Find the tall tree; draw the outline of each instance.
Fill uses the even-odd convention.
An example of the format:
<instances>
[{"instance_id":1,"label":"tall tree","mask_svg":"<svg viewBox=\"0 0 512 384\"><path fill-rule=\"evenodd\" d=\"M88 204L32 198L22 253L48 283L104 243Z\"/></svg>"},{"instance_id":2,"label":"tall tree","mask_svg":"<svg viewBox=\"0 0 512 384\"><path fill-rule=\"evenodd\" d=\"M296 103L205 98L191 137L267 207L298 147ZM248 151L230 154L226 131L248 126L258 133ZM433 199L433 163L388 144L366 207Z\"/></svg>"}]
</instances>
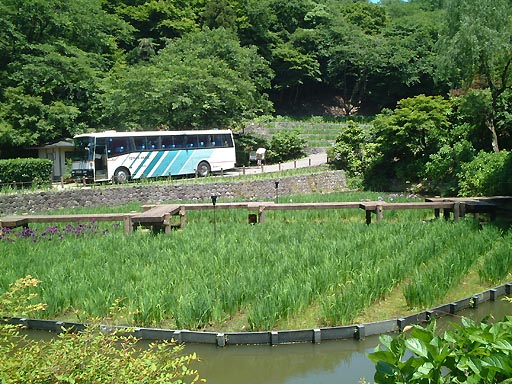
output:
<instances>
[{"instance_id":1,"label":"tall tree","mask_svg":"<svg viewBox=\"0 0 512 384\"><path fill-rule=\"evenodd\" d=\"M95 124L95 98L99 81L121 54L117 43L130 39L132 29L118 18L105 12L101 7L102 0L3 0L0 6L0 25L7 27L0 29L0 51L4 53L0 67L0 146L13 146L20 147L41 144L66 137Z\"/></svg>"},{"instance_id":2,"label":"tall tree","mask_svg":"<svg viewBox=\"0 0 512 384\"><path fill-rule=\"evenodd\" d=\"M367 35L357 28L353 26L341 24L330 28L327 32L328 36L324 41L324 45L321 50L325 65L323 73L325 82L335 88L340 96L340 103L346 114L351 114L353 110L359 108L368 94L368 81L371 75L377 72L383 63L382 56L382 41L380 37Z\"/></svg>"},{"instance_id":3,"label":"tall tree","mask_svg":"<svg viewBox=\"0 0 512 384\"><path fill-rule=\"evenodd\" d=\"M355 3L346 5L332 4L329 8L329 22L322 25L319 42L320 61L323 81L335 89L347 113L358 106L379 112L383 107L394 108L398 100L420 94L436 94L437 87L434 82L434 55L433 51L438 35L438 11L427 11L415 4L401 2L397 0L382 5L363 3Z\"/></svg>"},{"instance_id":4,"label":"tall tree","mask_svg":"<svg viewBox=\"0 0 512 384\"><path fill-rule=\"evenodd\" d=\"M382 32L381 44L379 48L381 52L379 69L369 80L371 85L369 99L372 104L383 107L394 108L398 100L415 96L419 94L433 95L446 93L447 88L444 82L435 83L435 45L438 38L440 26L439 20L442 16L442 11L436 10L425 10L414 3L395 4L391 9L385 8L389 15L389 20Z\"/></svg>"},{"instance_id":5,"label":"tall tree","mask_svg":"<svg viewBox=\"0 0 512 384\"><path fill-rule=\"evenodd\" d=\"M148 61L129 67L119 65L105 83L103 102L106 108L104 125L150 130L163 125L172 129L219 127L227 127L234 126L244 119L253 117L262 112L269 112L271 107L263 91L270 87L271 72L267 64L256 52L255 48L241 47L235 34L222 28L212 30L207 29L185 35L183 38L170 41L168 45Z\"/></svg>"},{"instance_id":6,"label":"tall tree","mask_svg":"<svg viewBox=\"0 0 512 384\"><path fill-rule=\"evenodd\" d=\"M508 0L449 0L447 4L447 11L444 32L439 44L440 60L440 73L452 80L454 87L471 88L489 88L491 95L491 112L486 122L487 127L491 133L492 139L492 149L497 153L500 149L499 143L501 134L498 130L498 119L500 99L507 90L511 89L512 83L512 3Z\"/></svg>"},{"instance_id":7,"label":"tall tree","mask_svg":"<svg viewBox=\"0 0 512 384\"><path fill-rule=\"evenodd\" d=\"M203 0L168 0L164 1L160 0L110 0L105 2L104 6L112 13L120 17L131 25L136 29L135 36L136 40L149 39L153 42L154 46L160 49L164 48L166 40L180 37L189 32L198 30L200 14L203 10ZM137 45L123 47L128 51L134 50L137 54Z\"/></svg>"}]
</instances>

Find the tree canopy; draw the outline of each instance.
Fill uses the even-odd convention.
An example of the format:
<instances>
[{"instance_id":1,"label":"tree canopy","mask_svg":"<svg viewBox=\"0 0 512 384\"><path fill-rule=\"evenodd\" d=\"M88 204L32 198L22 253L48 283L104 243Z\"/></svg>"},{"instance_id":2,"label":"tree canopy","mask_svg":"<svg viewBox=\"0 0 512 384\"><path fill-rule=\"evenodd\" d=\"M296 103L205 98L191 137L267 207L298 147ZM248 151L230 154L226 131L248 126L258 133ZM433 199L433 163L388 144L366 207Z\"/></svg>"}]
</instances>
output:
<instances>
[{"instance_id":1,"label":"tree canopy","mask_svg":"<svg viewBox=\"0 0 512 384\"><path fill-rule=\"evenodd\" d=\"M223 28L213 30L206 29L202 31L189 33L180 39L171 41L147 62L142 62L132 66L120 65L112 69L112 76L105 79L104 92L101 97L105 108L105 125L124 126L149 130L159 127L178 129L231 127L241 120L255 117L258 112L268 113L272 107L262 91L270 86L271 71L264 59L257 55L255 48L241 47L235 35Z\"/></svg>"},{"instance_id":2,"label":"tree canopy","mask_svg":"<svg viewBox=\"0 0 512 384\"><path fill-rule=\"evenodd\" d=\"M464 88L489 88L491 97L491 106L485 123L492 135L492 147L497 153L500 149L499 140L504 133L500 131L498 116L501 110L500 102L512 85L512 6L508 0L485 0L473 1L451 0L448 3L446 21L442 37L439 42L440 50L439 61L441 70L440 74L448 77L454 85Z\"/></svg>"},{"instance_id":3,"label":"tree canopy","mask_svg":"<svg viewBox=\"0 0 512 384\"><path fill-rule=\"evenodd\" d=\"M383 1L381 5L364 1L298 0L290 2L275 0L197 0L185 2L177 0L105 0L5 0L0 5L0 86L0 146L26 147L47 143L91 129L152 129L163 126L175 129L188 127L235 126L255 116L276 111L303 112L304 101L315 97L317 105L340 103L346 114L394 106L399 99L420 93L435 94L440 87L433 82L433 49L439 29L437 14L444 11L430 1Z\"/></svg>"}]
</instances>

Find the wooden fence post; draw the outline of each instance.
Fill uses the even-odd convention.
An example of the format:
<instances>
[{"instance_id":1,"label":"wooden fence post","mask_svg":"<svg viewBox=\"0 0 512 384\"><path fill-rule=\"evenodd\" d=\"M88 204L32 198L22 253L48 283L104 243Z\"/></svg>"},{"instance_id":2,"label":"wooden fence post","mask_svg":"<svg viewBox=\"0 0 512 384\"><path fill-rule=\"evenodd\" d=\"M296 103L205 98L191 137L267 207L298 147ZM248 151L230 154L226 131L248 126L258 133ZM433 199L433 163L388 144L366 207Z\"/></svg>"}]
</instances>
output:
<instances>
[{"instance_id":1,"label":"wooden fence post","mask_svg":"<svg viewBox=\"0 0 512 384\"><path fill-rule=\"evenodd\" d=\"M458 221L460 216L460 204L459 202L455 202L453 208L453 219L454 221Z\"/></svg>"},{"instance_id":2,"label":"wooden fence post","mask_svg":"<svg viewBox=\"0 0 512 384\"><path fill-rule=\"evenodd\" d=\"M383 217L383 206L379 204L379 205L376 206L376 212L377 222L378 222L382 221Z\"/></svg>"},{"instance_id":3,"label":"wooden fence post","mask_svg":"<svg viewBox=\"0 0 512 384\"><path fill-rule=\"evenodd\" d=\"M186 210L185 206L180 206L179 214L180 218L180 229L184 229L186 224Z\"/></svg>"},{"instance_id":4,"label":"wooden fence post","mask_svg":"<svg viewBox=\"0 0 512 384\"><path fill-rule=\"evenodd\" d=\"M124 229L125 235L128 235L132 233L134 229L133 226L132 220L130 215L126 215L124 219Z\"/></svg>"}]
</instances>

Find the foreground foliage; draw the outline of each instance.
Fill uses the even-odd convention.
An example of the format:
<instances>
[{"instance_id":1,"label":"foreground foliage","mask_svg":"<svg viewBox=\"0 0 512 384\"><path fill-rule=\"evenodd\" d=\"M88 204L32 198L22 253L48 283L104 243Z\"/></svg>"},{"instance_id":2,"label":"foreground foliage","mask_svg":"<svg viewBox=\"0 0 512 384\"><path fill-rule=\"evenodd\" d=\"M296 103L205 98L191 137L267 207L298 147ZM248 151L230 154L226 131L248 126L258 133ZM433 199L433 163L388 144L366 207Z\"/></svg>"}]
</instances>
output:
<instances>
[{"instance_id":1,"label":"foreground foliage","mask_svg":"<svg viewBox=\"0 0 512 384\"><path fill-rule=\"evenodd\" d=\"M460 325L453 325L454 329L446 331L441 335L436 330L435 321L426 327L414 326L411 332L394 338L388 335L381 336L380 340L382 345L377 347L376 351L369 355L370 359L376 363L375 383L387 384L470 383L512 383L512 316L507 316L503 321L492 324L487 322L477 323L467 318L463 318Z\"/></svg>"},{"instance_id":2,"label":"foreground foliage","mask_svg":"<svg viewBox=\"0 0 512 384\"><path fill-rule=\"evenodd\" d=\"M82 333L62 332L57 336L46 341L35 341L26 337L22 332L21 327L0 322L0 381L5 384L14 383L174 383L195 383L200 381L197 371L190 369L189 365L198 360L195 354L181 355L182 347L169 342L152 343L146 348L138 346L136 338L106 329L97 318L89 324ZM45 309L43 304L32 304L37 295L30 291L41 282L28 275L12 284L9 289L0 296L0 316L29 315ZM112 309L114 314L118 309L116 304Z\"/></svg>"}]
</instances>

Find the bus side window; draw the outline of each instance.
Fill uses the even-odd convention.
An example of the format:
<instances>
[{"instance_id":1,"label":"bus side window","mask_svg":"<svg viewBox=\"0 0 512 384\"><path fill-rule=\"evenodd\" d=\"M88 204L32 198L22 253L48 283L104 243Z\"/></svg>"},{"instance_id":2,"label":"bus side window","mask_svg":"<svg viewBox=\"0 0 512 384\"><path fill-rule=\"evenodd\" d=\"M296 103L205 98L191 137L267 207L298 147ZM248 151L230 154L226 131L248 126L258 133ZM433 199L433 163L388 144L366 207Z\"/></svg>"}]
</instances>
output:
<instances>
[{"instance_id":1,"label":"bus side window","mask_svg":"<svg viewBox=\"0 0 512 384\"><path fill-rule=\"evenodd\" d=\"M217 134L215 138L216 144L216 146L225 147L231 146L230 145L230 140L229 135L219 134Z\"/></svg>"},{"instance_id":2,"label":"bus side window","mask_svg":"<svg viewBox=\"0 0 512 384\"><path fill-rule=\"evenodd\" d=\"M160 137L158 136L150 136L148 137L147 138L147 149L152 150L160 149L161 148L161 144Z\"/></svg>"},{"instance_id":3,"label":"bus side window","mask_svg":"<svg viewBox=\"0 0 512 384\"><path fill-rule=\"evenodd\" d=\"M135 145L136 150L146 150L147 148L146 137L134 137Z\"/></svg>"},{"instance_id":4,"label":"bus side window","mask_svg":"<svg viewBox=\"0 0 512 384\"><path fill-rule=\"evenodd\" d=\"M187 142L186 141L188 149L189 148L193 148L198 146L198 136L196 135L187 135L186 137L185 135Z\"/></svg>"},{"instance_id":5,"label":"bus side window","mask_svg":"<svg viewBox=\"0 0 512 384\"><path fill-rule=\"evenodd\" d=\"M174 144L176 148L184 148L186 143L185 144L186 137L183 135L177 135L179 136L174 136Z\"/></svg>"},{"instance_id":6,"label":"bus side window","mask_svg":"<svg viewBox=\"0 0 512 384\"><path fill-rule=\"evenodd\" d=\"M210 146L209 142L210 143L209 139L210 137L209 135L205 135L201 134L197 136L198 138L198 143L199 147L205 148L203 147L208 147Z\"/></svg>"},{"instance_id":7,"label":"bus side window","mask_svg":"<svg viewBox=\"0 0 512 384\"><path fill-rule=\"evenodd\" d=\"M108 146L107 149L108 156L114 156L125 153L128 151L128 139L125 137L121 137L119 138L108 138L107 143Z\"/></svg>"},{"instance_id":8,"label":"bus side window","mask_svg":"<svg viewBox=\"0 0 512 384\"><path fill-rule=\"evenodd\" d=\"M172 136L162 136L161 139L161 148L164 149L168 149L172 148L173 143Z\"/></svg>"},{"instance_id":9,"label":"bus side window","mask_svg":"<svg viewBox=\"0 0 512 384\"><path fill-rule=\"evenodd\" d=\"M225 135L222 135L224 140L223 142L225 147L233 147L233 145L232 136L228 134L223 134Z\"/></svg>"}]
</instances>

